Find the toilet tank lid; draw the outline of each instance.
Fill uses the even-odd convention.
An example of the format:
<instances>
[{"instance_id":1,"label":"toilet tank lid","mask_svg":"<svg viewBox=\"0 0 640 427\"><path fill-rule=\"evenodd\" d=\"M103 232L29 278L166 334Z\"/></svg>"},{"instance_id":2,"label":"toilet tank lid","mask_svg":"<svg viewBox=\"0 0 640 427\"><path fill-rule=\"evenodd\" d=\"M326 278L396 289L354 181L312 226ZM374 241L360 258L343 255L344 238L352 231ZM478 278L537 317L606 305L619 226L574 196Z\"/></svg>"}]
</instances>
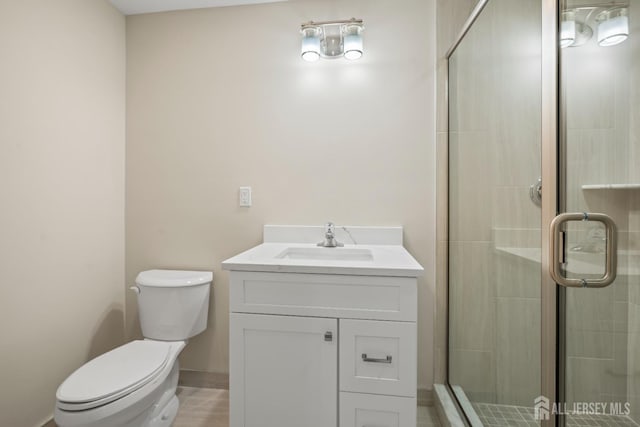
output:
<instances>
[{"instance_id":1,"label":"toilet tank lid","mask_svg":"<svg viewBox=\"0 0 640 427\"><path fill-rule=\"evenodd\" d=\"M180 287L200 285L212 282L213 272L200 271L166 270L155 269L157 270L149 270L139 273L136 279L136 285L154 287Z\"/></svg>"}]
</instances>

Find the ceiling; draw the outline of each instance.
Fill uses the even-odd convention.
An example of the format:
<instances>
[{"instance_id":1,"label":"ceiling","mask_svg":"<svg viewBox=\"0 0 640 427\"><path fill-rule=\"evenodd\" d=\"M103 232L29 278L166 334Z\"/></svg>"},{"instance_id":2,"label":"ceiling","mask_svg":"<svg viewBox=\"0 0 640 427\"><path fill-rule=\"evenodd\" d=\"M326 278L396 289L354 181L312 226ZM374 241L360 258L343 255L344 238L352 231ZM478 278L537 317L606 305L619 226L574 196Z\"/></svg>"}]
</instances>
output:
<instances>
[{"instance_id":1,"label":"ceiling","mask_svg":"<svg viewBox=\"0 0 640 427\"><path fill-rule=\"evenodd\" d=\"M112 4L124 14L128 15L148 13L178 10L230 6L250 4L269 3L288 0L110 0Z\"/></svg>"}]
</instances>

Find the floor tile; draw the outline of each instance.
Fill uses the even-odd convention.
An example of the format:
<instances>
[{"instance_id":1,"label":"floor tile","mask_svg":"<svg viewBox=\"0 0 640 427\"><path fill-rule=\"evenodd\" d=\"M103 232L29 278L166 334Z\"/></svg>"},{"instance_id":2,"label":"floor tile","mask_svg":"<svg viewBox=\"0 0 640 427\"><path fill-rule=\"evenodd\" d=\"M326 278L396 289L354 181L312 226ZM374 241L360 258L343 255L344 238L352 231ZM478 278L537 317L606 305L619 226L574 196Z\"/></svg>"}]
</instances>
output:
<instances>
[{"instance_id":1,"label":"floor tile","mask_svg":"<svg viewBox=\"0 0 640 427\"><path fill-rule=\"evenodd\" d=\"M174 421L173 427L229 427L229 395L227 390L204 388L182 387L178 387L177 395L180 402L180 406L177 417ZM442 427L434 406L427 407L421 406L417 408L417 427Z\"/></svg>"}]
</instances>

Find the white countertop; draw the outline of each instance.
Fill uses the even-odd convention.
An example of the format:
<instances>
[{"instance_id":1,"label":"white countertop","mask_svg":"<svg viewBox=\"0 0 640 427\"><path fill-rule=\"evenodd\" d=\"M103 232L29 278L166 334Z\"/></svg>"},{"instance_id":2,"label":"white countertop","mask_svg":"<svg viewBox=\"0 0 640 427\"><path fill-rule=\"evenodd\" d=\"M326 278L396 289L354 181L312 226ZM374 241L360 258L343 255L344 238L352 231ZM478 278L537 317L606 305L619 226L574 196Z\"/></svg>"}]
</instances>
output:
<instances>
[{"instance_id":1,"label":"white countertop","mask_svg":"<svg viewBox=\"0 0 640 427\"><path fill-rule=\"evenodd\" d=\"M418 277L424 275L424 269L408 252L402 245L385 245L347 244L343 247L333 248L318 248L315 244L301 243L264 243L224 261L222 265L224 270L276 272L355 275L389 276L404 277ZM310 259L294 259L278 257L291 248L312 249L320 249L324 251L339 251L359 249L371 251L372 259L366 260Z\"/></svg>"}]
</instances>

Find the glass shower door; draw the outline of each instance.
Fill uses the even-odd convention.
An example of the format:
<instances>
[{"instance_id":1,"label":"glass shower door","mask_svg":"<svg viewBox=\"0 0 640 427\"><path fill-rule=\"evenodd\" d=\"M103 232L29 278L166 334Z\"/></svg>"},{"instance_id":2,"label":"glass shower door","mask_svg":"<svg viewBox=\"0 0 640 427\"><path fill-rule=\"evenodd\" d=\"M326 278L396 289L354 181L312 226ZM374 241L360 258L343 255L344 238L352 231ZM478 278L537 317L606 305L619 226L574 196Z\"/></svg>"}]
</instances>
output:
<instances>
[{"instance_id":1,"label":"glass shower door","mask_svg":"<svg viewBox=\"0 0 640 427\"><path fill-rule=\"evenodd\" d=\"M537 0L490 0L449 58L449 320L448 382L472 425L532 425L534 400L541 394L540 376L541 304L541 216L539 182L541 171L541 3Z\"/></svg>"},{"instance_id":2,"label":"glass shower door","mask_svg":"<svg viewBox=\"0 0 640 427\"><path fill-rule=\"evenodd\" d=\"M556 238L559 258L556 262L561 282L567 278L569 287L560 287L559 337L562 343L559 362L561 379L559 416L569 426L587 425L604 426L640 426L640 37L640 1L573 1L563 2L561 13L561 44L567 45L560 50L561 207L564 212L575 212L577 220L560 224ZM617 265L617 275L613 283L598 288L597 280ZM603 214L617 225L617 234L595 219L593 213ZM617 249L612 241L617 236Z\"/></svg>"}]
</instances>

